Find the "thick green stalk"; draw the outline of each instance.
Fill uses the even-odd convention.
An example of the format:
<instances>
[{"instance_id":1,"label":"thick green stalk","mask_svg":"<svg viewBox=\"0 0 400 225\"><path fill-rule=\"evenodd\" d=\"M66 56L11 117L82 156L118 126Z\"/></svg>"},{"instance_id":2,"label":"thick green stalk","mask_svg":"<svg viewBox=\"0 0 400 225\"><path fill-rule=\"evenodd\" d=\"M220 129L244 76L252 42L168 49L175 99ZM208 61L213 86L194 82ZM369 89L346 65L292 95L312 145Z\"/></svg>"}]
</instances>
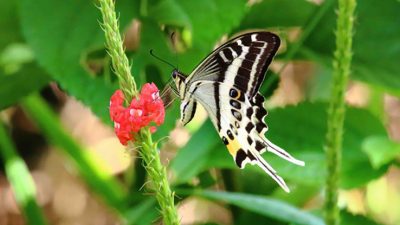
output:
<instances>
[{"instance_id":1,"label":"thick green stalk","mask_svg":"<svg viewBox=\"0 0 400 225\"><path fill-rule=\"evenodd\" d=\"M179 223L178 217L176 209L174 205L174 193L171 192L167 178L166 168L161 164L157 148L157 144L153 143L150 131L146 129L141 132L140 139L142 141L142 145L140 150L142 158L146 165L144 165L149 176L153 180L152 186L156 193L156 197L159 203L165 224L170 225L178 225Z\"/></svg>"},{"instance_id":2,"label":"thick green stalk","mask_svg":"<svg viewBox=\"0 0 400 225\"><path fill-rule=\"evenodd\" d=\"M179 223L176 209L174 203L174 195L171 190L168 182L166 170L161 163L157 146L152 140L151 134L148 128L143 128L137 138L135 145L139 147L139 152L144 161L145 167L151 181L163 216L164 224L169 225L178 225ZM103 22L102 26L104 30L105 34L108 51L111 57L113 67L119 79L121 88L124 93L126 102L130 102L132 98L136 96L137 90L135 82L130 72L130 69L126 55L124 53L122 40L119 33L118 24L113 0L100 0L100 8L103 18ZM128 145L133 146L132 141Z\"/></svg>"},{"instance_id":3,"label":"thick green stalk","mask_svg":"<svg viewBox=\"0 0 400 225\"><path fill-rule=\"evenodd\" d=\"M7 134L7 133L2 123L0 121L0 155L3 160L5 167L5 171L8 179L10 183L17 202L26 219L27 224L36 225L45 225L46 223L41 210L38 205L36 201L36 190L34 182L24 161L20 158L16 152L15 148Z\"/></svg>"},{"instance_id":4,"label":"thick green stalk","mask_svg":"<svg viewBox=\"0 0 400 225\"><path fill-rule=\"evenodd\" d=\"M125 54L124 50L123 43L121 36L119 32L119 27L117 18L115 10L115 5L113 0L100 0L100 6L99 8L102 14L103 20L102 27L105 33L106 44L108 52L111 58L112 65L116 75L118 75L119 85L124 94L126 101L130 100L137 95L137 89L136 84L134 80L131 75L129 61ZM127 102L128 104L131 102Z\"/></svg>"},{"instance_id":5,"label":"thick green stalk","mask_svg":"<svg viewBox=\"0 0 400 225\"><path fill-rule=\"evenodd\" d=\"M328 129L326 137L327 173L328 172L326 183L325 217L326 225L339 225L340 221L339 210L337 203L338 197L339 175L341 163L341 154L343 130L343 125L345 113L345 93L350 73L352 54L352 40L353 34L354 12L356 4L356 0L338 0L338 12L336 32L336 49L334 53L333 68L333 86L328 113Z\"/></svg>"}]
</instances>

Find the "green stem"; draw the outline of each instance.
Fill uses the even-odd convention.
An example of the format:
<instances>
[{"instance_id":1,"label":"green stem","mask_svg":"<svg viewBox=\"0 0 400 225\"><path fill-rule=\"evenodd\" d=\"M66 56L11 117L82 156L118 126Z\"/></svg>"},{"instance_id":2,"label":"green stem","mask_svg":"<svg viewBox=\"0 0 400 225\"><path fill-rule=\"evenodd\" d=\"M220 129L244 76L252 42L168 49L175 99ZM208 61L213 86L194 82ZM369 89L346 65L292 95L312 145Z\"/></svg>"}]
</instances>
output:
<instances>
[{"instance_id":1,"label":"green stem","mask_svg":"<svg viewBox=\"0 0 400 225\"><path fill-rule=\"evenodd\" d=\"M130 101L134 97L137 95L137 89L136 84L131 74L130 69L129 61L125 54L123 43L121 36L119 32L119 27L117 18L115 10L115 6L113 0L100 0L100 6L99 8L102 14L103 20L102 27L105 33L106 45L108 50L108 54L110 55L113 68L119 80L119 85L124 94L126 101ZM130 102L125 102L129 104Z\"/></svg>"},{"instance_id":2,"label":"green stem","mask_svg":"<svg viewBox=\"0 0 400 225\"><path fill-rule=\"evenodd\" d=\"M178 217L174 203L174 194L171 190L168 182L166 170L164 166L162 166L159 156L157 148L157 144L153 143L151 135L149 129L142 129L140 136L140 140L142 144L140 151L148 174L152 181L152 186L156 193L156 198L160 205L162 214L164 219L164 223L168 225L178 225L179 223Z\"/></svg>"},{"instance_id":3,"label":"green stem","mask_svg":"<svg viewBox=\"0 0 400 225\"><path fill-rule=\"evenodd\" d=\"M5 167L5 171L8 179L10 183L17 202L24 215L26 219L28 224L35 225L45 225L46 223L41 210L38 205L35 199L36 195L36 190L34 182L24 161L20 158L16 152L15 148L10 140L4 127L0 121L0 155L3 159Z\"/></svg>"},{"instance_id":4,"label":"green stem","mask_svg":"<svg viewBox=\"0 0 400 225\"><path fill-rule=\"evenodd\" d=\"M171 190L168 182L166 170L161 163L158 151L157 146L152 140L151 134L148 128L143 128L139 134L135 144L139 147L139 154L143 159L145 167L156 193L156 197L160 206L162 215L163 215L164 224L169 225L178 225L179 223L177 212L174 203L174 195ZM100 0L100 7L99 7L103 17L103 22L102 26L105 33L107 49L111 57L113 67L119 79L121 88L125 96L125 102L128 103L136 96L137 90L135 82L132 75L131 75L127 57L124 53L122 40L119 33L117 17L116 16L114 2L113 0ZM129 146L133 146L133 142L129 142Z\"/></svg>"},{"instance_id":5,"label":"green stem","mask_svg":"<svg viewBox=\"0 0 400 225\"><path fill-rule=\"evenodd\" d=\"M339 209L337 203L338 199L339 175L341 163L341 154L343 130L343 125L345 113L345 93L350 73L352 54L352 40L353 34L354 12L356 4L356 0L338 0L338 12L336 32L336 49L334 53L333 68L333 86L330 103L328 111L328 129L326 137L327 172L328 172L326 183L325 217L326 225L339 225L340 221Z\"/></svg>"}]
</instances>

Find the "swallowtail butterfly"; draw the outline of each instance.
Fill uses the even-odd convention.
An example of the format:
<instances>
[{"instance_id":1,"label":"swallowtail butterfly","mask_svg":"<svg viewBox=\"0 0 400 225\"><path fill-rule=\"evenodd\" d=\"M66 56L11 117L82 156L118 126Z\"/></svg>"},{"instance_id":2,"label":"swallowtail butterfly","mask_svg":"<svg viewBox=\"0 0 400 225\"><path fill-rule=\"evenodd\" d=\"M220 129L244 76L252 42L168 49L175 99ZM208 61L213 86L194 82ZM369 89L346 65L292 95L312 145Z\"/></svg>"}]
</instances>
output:
<instances>
[{"instance_id":1,"label":"swallowtail butterfly","mask_svg":"<svg viewBox=\"0 0 400 225\"><path fill-rule=\"evenodd\" d=\"M304 166L304 162L296 159L284 150L274 144L264 136L268 128L264 121L267 112L263 106L264 98L258 91L264 79L265 74L280 45L280 40L278 36L269 32L251 32L239 36L225 43L213 51L198 65L190 75L186 76L175 68L172 74L181 102L181 120L184 125L191 121L195 113L197 104L200 103L206 110L221 139L228 149L238 167L244 168L247 163L257 165L276 181L285 191L290 192L284 181L261 155L266 151L273 153L286 160L297 165Z\"/></svg>"}]
</instances>

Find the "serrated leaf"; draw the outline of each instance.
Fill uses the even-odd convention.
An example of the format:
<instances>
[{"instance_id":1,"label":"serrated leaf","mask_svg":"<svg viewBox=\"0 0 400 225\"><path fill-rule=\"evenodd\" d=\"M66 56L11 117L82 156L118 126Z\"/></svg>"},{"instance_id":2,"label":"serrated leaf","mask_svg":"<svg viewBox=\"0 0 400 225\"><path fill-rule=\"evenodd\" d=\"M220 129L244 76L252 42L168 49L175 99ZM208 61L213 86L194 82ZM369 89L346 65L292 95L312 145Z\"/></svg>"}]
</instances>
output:
<instances>
[{"instance_id":1,"label":"serrated leaf","mask_svg":"<svg viewBox=\"0 0 400 225\"><path fill-rule=\"evenodd\" d=\"M369 158L371 163L375 169L377 169L387 164L396 158L400 156L400 143L395 142L389 139L388 137L384 136L371 136L363 141L362 146L362 150L367 154Z\"/></svg>"}]
</instances>

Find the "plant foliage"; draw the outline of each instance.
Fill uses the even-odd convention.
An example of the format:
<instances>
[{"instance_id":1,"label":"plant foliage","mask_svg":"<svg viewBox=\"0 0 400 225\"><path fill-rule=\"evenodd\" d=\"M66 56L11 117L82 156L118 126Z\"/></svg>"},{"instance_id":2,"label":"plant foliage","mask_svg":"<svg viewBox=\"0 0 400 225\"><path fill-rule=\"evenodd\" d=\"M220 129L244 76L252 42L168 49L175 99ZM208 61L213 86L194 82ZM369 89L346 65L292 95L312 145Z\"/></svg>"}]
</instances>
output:
<instances>
[{"instance_id":1,"label":"plant foliage","mask_svg":"<svg viewBox=\"0 0 400 225\"><path fill-rule=\"evenodd\" d=\"M189 73L222 40L243 31L255 29L271 30L279 34L283 44L275 60L284 64L296 61L312 63L315 69L304 100L300 104L271 109L266 121L270 129L266 136L307 164L304 168L294 166L270 154L263 154L294 191L288 196L283 195L263 172L251 166L239 172L209 120L190 126L191 137L185 146L178 150L176 155L169 163L168 169L172 174L171 185L183 201L189 197L203 198L230 206L235 224L258 224L262 221L271 224L322 224L322 213L303 210L303 206L312 198L320 195L324 187L326 161L324 149L329 91L332 83L332 63L335 41L336 4L329 0L319 4L304 0L266 0L250 4L244 0L117 0L116 9L122 34L126 33L133 20L140 23L137 46L126 50L138 88L147 82L154 82L160 87L168 86L171 68L150 55L148 50L153 49L157 55L177 65L182 72ZM118 85L106 53L104 34L99 24L102 18L95 1L77 0L71 1L31 0L1 1L0 6L2 34L0 38L0 110L19 103L42 131L44 135L66 155L91 189L128 224L150 224L160 216L154 198L132 189L107 176L94 156L83 153L82 147L65 132L49 108L36 93L51 81L55 82L69 95L79 100L92 110L104 123L111 124L108 110L109 98ZM364 107L347 107L344 124L340 188L344 190L363 188L370 182L384 175L390 166L394 166L400 154L400 145L390 139L385 128L385 116L379 115L383 111L382 92L400 97L400 68L397 63L400 58L400 2L396 0L363 0L358 2L355 15L352 70L349 82L361 82L375 93L380 93ZM168 135L175 128L179 113L178 101L167 109L166 122L153 137L155 141ZM343 224L377 224L372 216L352 215L344 210L341 214ZM262 89L269 97L278 85L278 70L274 69L273 74L264 82L270 84ZM225 192L205 190L220 183L228 184ZM4 157L5 164L9 166L16 157ZM7 174L10 181L17 179L18 174L12 172ZM215 178L215 170L225 174L220 181ZM143 170L135 170L135 177L145 176ZM305 31L309 32L300 42L298 38ZM22 44L23 48L16 48L14 44ZM22 174L26 175L25 167L21 167ZM158 143L163 150L164 140Z\"/></svg>"}]
</instances>

